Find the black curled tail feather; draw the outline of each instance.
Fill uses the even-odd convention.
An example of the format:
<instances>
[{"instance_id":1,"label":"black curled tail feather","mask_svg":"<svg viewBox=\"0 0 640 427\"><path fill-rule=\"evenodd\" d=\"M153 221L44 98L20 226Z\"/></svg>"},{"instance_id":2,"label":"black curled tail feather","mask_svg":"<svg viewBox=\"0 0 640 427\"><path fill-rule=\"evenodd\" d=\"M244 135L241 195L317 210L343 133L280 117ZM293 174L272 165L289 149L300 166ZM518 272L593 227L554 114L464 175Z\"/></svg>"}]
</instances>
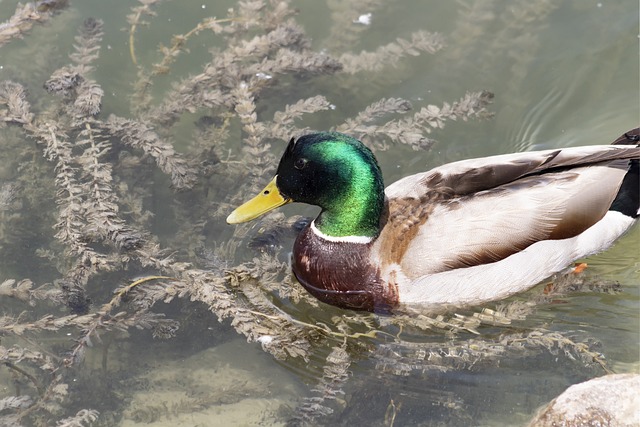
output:
<instances>
[{"instance_id":1,"label":"black curled tail feather","mask_svg":"<svg viewBox=\"0 0 640 427\"><path fill-rule=\"evenodd\" d=\"M611 206L610 210L618 211L633 218L638 218L640 213L640 159L632 159L630 162L630 167ZM640 146L640 128L636 128L625 133L615 140L612 144L617 145L633 145Z\"/></svg>"}]
</instances>

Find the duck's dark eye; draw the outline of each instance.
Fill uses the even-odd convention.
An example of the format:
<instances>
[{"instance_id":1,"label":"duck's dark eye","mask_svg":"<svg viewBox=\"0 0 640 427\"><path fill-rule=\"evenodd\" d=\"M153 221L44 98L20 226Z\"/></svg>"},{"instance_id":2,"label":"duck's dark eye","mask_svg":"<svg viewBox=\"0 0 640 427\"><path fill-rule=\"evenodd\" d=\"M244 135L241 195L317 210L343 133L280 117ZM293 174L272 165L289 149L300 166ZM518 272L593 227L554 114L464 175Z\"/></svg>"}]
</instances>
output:
<instances>
[{"instance_id":1,"label":"duck's dark eye","mask_svg":"<svg viewBox=\"0 0 640 427\"><path fill-rule=\"evenodd\" d=\"M299 158L295 161L294 166L295 168L300 170L304 168L307 165L308 161L307 159L303 158Z\"/></svg>"}]
</instances>

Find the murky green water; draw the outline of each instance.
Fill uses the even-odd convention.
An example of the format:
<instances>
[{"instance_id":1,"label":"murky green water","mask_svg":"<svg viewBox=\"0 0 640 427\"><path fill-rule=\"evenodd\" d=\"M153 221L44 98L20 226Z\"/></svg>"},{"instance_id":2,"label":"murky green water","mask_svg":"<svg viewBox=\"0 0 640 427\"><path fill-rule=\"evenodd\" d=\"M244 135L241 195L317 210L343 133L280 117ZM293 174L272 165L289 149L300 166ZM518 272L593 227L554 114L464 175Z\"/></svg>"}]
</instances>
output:
<instances>
[{"instance_id":1,"label":"murky green water","mask_svg":"<svg viewBox=\"0 0 640 427\"><path fill-rule=\"evenodd\" d=\"M362 7L341 9L337 0L291 3L300 12L293 18L305 28L314 49L349 51L371 50L421 29L443 33L447 47L436 54L405 58L384 68L383 72L344 77L339 86L328 76L311 79L286 78L257 101L259 121L301 98L323 94L336 108L303 118L300 125L320 129L332 128L379 98L402 97L419 106L456 101L468 91L488 90L495 94L492 120L451 122L431 136L439 142L427 153L398 145L376 153L388 183L440 164L461 159L523 150L608 143L640 122L639 9L637 1L511 1L507 0L395 2L361 1ZM439 330L403 329L374 317L373 325L390 335L346 340L351 364L334 402L325 401L334 413L314 419L313 424L364 425L525 425L539 407L571 385L606 373L588 354L600 354L613 372L640 372L640 227L636 227L609 251L586 260L593 281L619 283L612 292L581 290L536 306L529 316L508 326L480 326L477 334L462 331L454 337ZM100 425L283 425L298 409L302 398L316 394L331 347L340 345L343 339L319 339L307 362L297 357L280 362L221 322L201 303L184 298L154 309L182 322L177 337L164 341L153 339L148 331L131 330L110 340L106 374L102 369L105 342L96 344L70 384L66 417L85 407L101 411ZM136 69L130 56L128 15L137 2L74 1L68 10L44 26L37 26L25 37L0 48L0 80L15 80L27 87L34 111L51 97L41 86L54 70L68 63L77 28L87 16L103 19L105 34L93 76L105 92L101 116L115 114L127 117ZM225 17L234 1L165 1L154 7L157 16L144 18L150 25L138 28L135 37L137 61L146 67L159 60L157 45L170 43L172 35L186 33L207 16ZM39 285L59 278L53 262L35 254L53 238L48 227L4 231L0 280L29 278ZM174 205L213 203L210 199L171 193L168 180L154 176L153 195L142 202L155 216L147 224L160 243L177 249L188 263L190 242L175 239L183 219ZM158 77L150 92L160 98L180 79L199 72L210 59L209 48L225 46L220 37L206 32L187 40L188 53L181 54L168 75ZM271 292L277 306L299 322L330 325L333 317L354 314L326 306L298 305ZM107 303L114 288L136 277L160 273L131 263L130 275L102 274L87 284L94 307ZM202 228L200 248L222 247L234 231L217 215ZM200 113L183 115L170 134L176 150L187 150ZM46 351L63 353L71 347L66 331L36 336ZM11 180L30 159L5 151L1 179ZM221 150L233 161L244 137L240 124L232 119L229 130L233 143ZM47 313L47 307L20 305L8 299L0 303L4 312L17 317L21 310ZM260 229L254 225L235 256L239 264L260 254L246 244ZM340 29L331 23L338 18L360 30L355 39L339 38ZM277 256L285 262L294 237L283 234L273 241L284 248ZM280 210L288 215L315 215L316 209L294 204ZM528 335L535 330L544 330L569 341L536 341ZM15 9L16 1L0 0L0 22L9 18ZM7 396L15 394L15 380L3 372L1 388ZM34 144L13 128L0 128L0 138L24 138L24 144ZM51 215L22 212L35 223L53 223ZM543 285L511 300L531 301L542 294ZM515 335L529 336L530 348L520 348ZM370 26L352 22L371 12ZM207 185L228 185L223 177L213 177ZM3 345L25 343L9 334ZM576 351L580 343L587 343L591 353ZM34 156L31 160L43 168L52 167ZM446 355L441 362L429 359L429 354ZM274 145L276 159L284 145ZM144 187L144 179L130 185ZM57 208L50 194L52 213ZM9 213L1 220L10 225Z\"/></svg>"}]
</instances>

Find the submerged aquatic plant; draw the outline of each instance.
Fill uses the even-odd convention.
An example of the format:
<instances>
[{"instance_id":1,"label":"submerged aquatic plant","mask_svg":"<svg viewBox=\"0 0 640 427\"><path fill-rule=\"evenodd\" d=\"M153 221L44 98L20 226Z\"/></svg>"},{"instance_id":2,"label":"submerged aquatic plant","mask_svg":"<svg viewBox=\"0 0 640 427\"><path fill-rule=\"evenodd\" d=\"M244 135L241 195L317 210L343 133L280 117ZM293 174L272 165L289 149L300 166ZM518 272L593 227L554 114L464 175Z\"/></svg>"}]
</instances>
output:
<instances>
[{"instance_id":1,"label":"submerged aquatic plant","mask_svg":"<svg viewBox=\"0 0 640 427\"><path fill-rule=\"evenodd\" d=\"M308 131L305 117L335 108L329 95L310 95L283 105L273 94L302 84L322 88L322 76L332 76L334 84L348 87L352 75L364 73L376 78L389 62L397 63L407 56L438 53L446 45L443 35L420 30L369 52L352 53L344 48L360 31L358 24L330 32L327 51L314 49L288 1L242 1L223 18L207 17L186 33L159 47L159 59L151 64L139 57L136 39L144 19L152 19L161 1L141 0L128 17L129 55L138 70L129 111L106 112L105 90L95 78L104 32L102 20L89 18L80 25L67 64L49 71L42 100L35 100L18 78L0 81L0 130L19 155L12 160L15 175L0 188L0 249L8 255L12 241L25 238L28 221L34 223L40 238L36 252L44 266L37 273L43 283L37 287L31 278L13 279L2 277L0 298L18 301L0 317L1 361L15 379L15 395L0 399L0 425L42 425L55 418L58 426L87 425L107 419L94 408L73 409L69 395L69 378L86 357L86 350L100 342L104 350L102 368L107 369L109 343L134 328L151 330L154 338L174 338L185 319L166 319L158 304L181 300L190 305L199 305L277 358L309 358L313 352L327 351L323 374L311 397L303 398L290 419L290 424L306 424L333 413L332 402L341 401L355 355L350 347L373 346L377 369L401 376L411 371L466 369L514 354L555 349L606 367L603 357L583 343L546 330L504 332L486 340L477 332L482 325L508 327L530 313L543 299L462 314L384 318L358 314L312 323L301 320L281 305L277 297L316 307L318 303L292 283L287 264L278 260L281 236L294 235L305 221L273 213L263 220L257 232L245 224L232 231L219 226L231 207L255 192L276 165L271 146ZM358 114L334 125L332 129L358 137L375 151L387 149L393 144L404 144L416 150L427 150L436 142L427 135L452 121L489 117L490 92L462 92L459 100L416 107L407 99L384 98L363 106ZM0 46L24 35L34 24L53 19L67 2L50 0L19 5L7 23L0 25ZM195 75L174 77L169 90L156 89L159 77L170 75L175 61L187 52L191 38L210 30L218 42L209 59ZM161 204L176 216L175 237L162 236L153 226L153 217L158 214L153 191L174 190ZM403 328L435 331L451 341L421 346L418 351L401 337ZM61 338L54 347L38 343L39 337L64 331L73 336L73 343ZM179 142L178 124L188 119L193 121L189 143ZM236 250L244 244L263 254L244 261ZM374 10L383 2L364 1L361 9ZM333 2L334 14L353 20L350 14L338 13L342 2ZM241 149L234 151L232 141L242 137ZM398 409L394 403L388 417L392 421ZM455 340L459 333L478 337ZM390 341L376 346L374 337Z\"/></svg>"}]
</instances>

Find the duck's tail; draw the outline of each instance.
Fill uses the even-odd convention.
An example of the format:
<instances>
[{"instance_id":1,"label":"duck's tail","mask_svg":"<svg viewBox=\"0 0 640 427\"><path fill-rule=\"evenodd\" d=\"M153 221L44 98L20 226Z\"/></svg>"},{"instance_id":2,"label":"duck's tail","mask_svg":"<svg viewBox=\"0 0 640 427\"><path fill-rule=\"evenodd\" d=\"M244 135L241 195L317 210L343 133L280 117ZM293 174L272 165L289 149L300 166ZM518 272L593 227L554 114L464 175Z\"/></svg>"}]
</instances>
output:
<instances>
[{"instance_id":1,"label":"duck's tail","mask_svg":"<svg viewBox=\"0 0 640 427\"><path fill-rule=\"evenodd\" d=\"M625 176L618 192L611 206L610 210L617 211L636 220L640 215L640 159L631 159L628 171ZM615 145L634 145L640 148L640 128L635 128L622 135L611 144Z\"/></svg>"}]
</instances>

